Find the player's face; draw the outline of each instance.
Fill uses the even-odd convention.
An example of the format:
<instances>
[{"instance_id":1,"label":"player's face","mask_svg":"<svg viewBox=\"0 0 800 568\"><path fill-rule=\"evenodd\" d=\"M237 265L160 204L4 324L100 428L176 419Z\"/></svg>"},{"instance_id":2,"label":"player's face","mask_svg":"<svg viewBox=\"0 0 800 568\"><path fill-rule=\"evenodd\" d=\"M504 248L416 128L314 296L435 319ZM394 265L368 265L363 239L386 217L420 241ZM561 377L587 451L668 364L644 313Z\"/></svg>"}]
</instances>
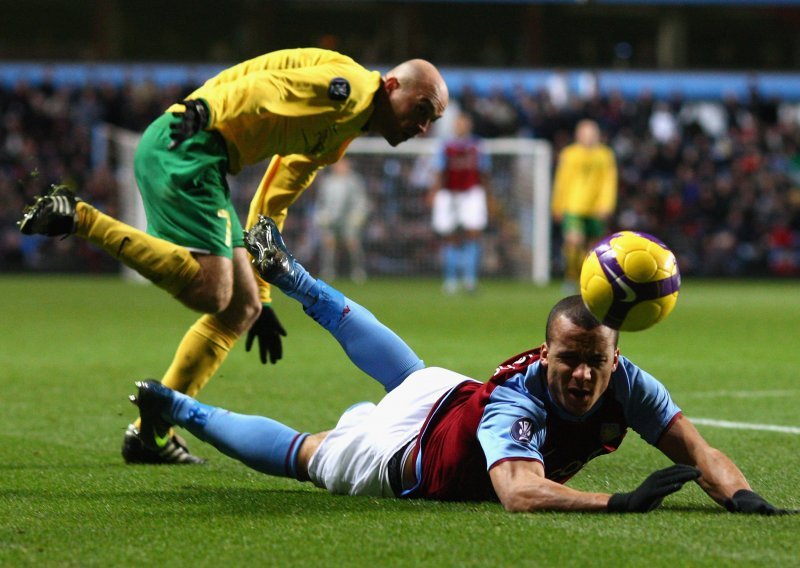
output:
<instances>
[{"instance_id":1,"label":"player's face","mask_svg":"<svg viewBox=\"0 0 800 568\"><path fill-rule=\"evenodd\" d=\"M390 110L390 115L383 126L381 133L391 145L395 146L413 137L426 133L434 121L438 120L444 112L446 104L441 98L435 86L412 84L406 87L390 77L387 81L387 87Z\"/></svg>"},{"instance_id":2,"label":"player's face","mask_svg":"<svg viewBox=\"0 0 800 568\"><path fill-rule=\"evenodd\" d=\"M615 336L612 330L604 326L599 326L591 330L584 329L574 324L562 315L552 322L550 341L542 346L541 355L541 364L546 367L548 389L553 400L569 413L578 416L582 416L592 409L608 387L612 372L617 368L619 352L615 344Z\"/></svg>"}]
</instances>

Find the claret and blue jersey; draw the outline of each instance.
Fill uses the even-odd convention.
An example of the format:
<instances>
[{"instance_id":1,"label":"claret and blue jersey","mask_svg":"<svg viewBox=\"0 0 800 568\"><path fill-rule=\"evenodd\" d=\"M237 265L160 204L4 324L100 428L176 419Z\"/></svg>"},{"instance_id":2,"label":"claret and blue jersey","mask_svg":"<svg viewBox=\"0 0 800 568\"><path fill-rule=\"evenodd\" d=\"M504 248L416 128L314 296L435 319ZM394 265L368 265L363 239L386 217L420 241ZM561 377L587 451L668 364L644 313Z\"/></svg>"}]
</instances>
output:
<instances>
[{"instance_id":1,"label":"claret and blue jersey","mask_svg":"<svg viewBox=\"0 0 800 568\"><path fill-rule=\"evenodd\" d=\"M546 369L539 362L539 350L535 349L508 360L500 366L488 382L466 381L453 388L434 406L422 430L412 457L416 460L418 485L405 492L405 496L449 500L497 500L488 473L493 466L508 460L541 461L548 479L564 483L594 457L616 451L630 427L650 444L655 445L664 431L681 414L666 389L658 380L621 355L606 392L590 412L580 417L568 414L551 399L546 384Z\"/></svg>"},{"instance_id":2,"label":"claret and blue jersey","mask_svg":"<svg viewBox=\"0 0 800 568\"><path fill-rule=\"evenodd\" d=\"M445 141L436 155L434 163L434 169L443 174L442 186L450 191L459 192L467 191L477 185L481 185L481 176L490 172L491 168L491 157L484 149L480 139L470 136Z\"/></svg>"}]
</instances>

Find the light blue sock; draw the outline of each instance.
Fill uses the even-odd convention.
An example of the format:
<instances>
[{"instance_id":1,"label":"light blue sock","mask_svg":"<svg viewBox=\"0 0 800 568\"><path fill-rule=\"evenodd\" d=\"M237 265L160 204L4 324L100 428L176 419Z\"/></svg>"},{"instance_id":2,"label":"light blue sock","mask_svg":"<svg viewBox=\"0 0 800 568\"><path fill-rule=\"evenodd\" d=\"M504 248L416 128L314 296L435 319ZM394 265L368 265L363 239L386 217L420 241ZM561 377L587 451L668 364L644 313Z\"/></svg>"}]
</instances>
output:
<instances>
[{"instance_id":1,"label":"light blue sock","mask_svg":"<svg viewBox=\"0 0 800 568\"><path fill-rule=\"evenodd\" d=\"M474 287L477 283L479 275L480 266L481 250L480 243L476 240L467 240L462 246L462 259L463 277L465 284L469 287Z\"/></svg>"},{"instance_id":2,"label":"light blue sock","mask_svg":"<svg viewBox=\"0 0 800 568\"><path fill-rule=\"evenodd\" d=\"M333 335L356 366L383 385L387 392L392 390L414 371L424 368L424 363L403 340L383 324L368 310L323 281L314 279L299 263L295 263L295 277L292 285L281 289L289 296L299 301L303 306L305 312Z\"/></svg>"},{"instance_id":3,"label":"light blue sock","mask_svg":"<svg viewBox=\"0 0 800 568\"><path fill-rule=\"evenodd\" d=\"M448 243L443 246L442 251L443 275L445 282L456 282L458 275L459 258L460 256L458 248L453 244Z\"/></svg>"},{"instance_id":4,"label":"light blue sock","mask_svg":"<svg viewBox=\"0 0 800 568\"><path fill-rule=\"evenodd\" d=\"M297 478L296 464L298 451L303 441L308 435L299 432L281 423L266 417L237 414L201 403L182 393L174 392L172 406L166 419L170 422L185 428L199 439L211 444L224 454L239 461L256 470L270 475Z\"/></svg>"},{"instance_id":5,"label":"light blue sock","mask_svg":"<svg viewBox=\"0 0 800 568\"><path fill-rule=\"evenodd\" d=\"M425 364L405 342L390 329L381 323L370 311L346 297L346 304L343 314L336 328L330 331L343 348L350 359L360 369L382 384L388 393L399 385L413 372L425 368Z\"/></svg>"},{"instance_id":6,"label":"light blue sock","mask_svg":"<svg viewBox=\"0 0 800 568\"><path fill-rule=\"evenodd\" d=\"M299 262L293 259L294 273L290 279L287 275L282 275L272 283L288 296L300 302L305 308L316 302L317 296L316 286L317 282Z\"/></svg>"}]
</instances>

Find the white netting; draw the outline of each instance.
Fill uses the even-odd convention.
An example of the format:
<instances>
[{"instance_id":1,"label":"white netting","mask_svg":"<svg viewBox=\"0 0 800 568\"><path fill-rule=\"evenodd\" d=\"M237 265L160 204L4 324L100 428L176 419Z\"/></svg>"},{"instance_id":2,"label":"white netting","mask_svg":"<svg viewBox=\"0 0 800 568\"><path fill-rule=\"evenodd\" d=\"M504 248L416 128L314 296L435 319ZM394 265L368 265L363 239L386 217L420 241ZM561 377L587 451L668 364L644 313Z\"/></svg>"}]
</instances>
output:
<instances>
[{"instance_id":1,"label":"white netting","mask_svg":"<svg viewBox=\"0 0 800 568\"><path fill-rule=\"evenodd\" d=\"M353 141L346 154L354 170L364 177L368 188L370 208L364 234L368 274L373 275L435 275L439 273L438 241L431 228L430 213L425 198L431 178L430 163L439 143L436 139L413 139L393 149L381 138L364 138ZM538 284L549 283L551 258L549 204L551 168L551 146L545 141L525 139L491 139L484 142L492 158L493 204L483 243L482 275L529 279ZM120 217L130 224L144 229L145 222L131 164L139 134L109 127L103 130L107 141L107 159L112 161L120 187ZM285 237L297 257L313 271L318 269L319 238L313 223L315 187L326 174L324 169L309 189L291 208L284 230ZM246 169L238 175L228 178L233 198L244 224L249 202L266 168L264 164Z\"/></svg>"}]
</instances>

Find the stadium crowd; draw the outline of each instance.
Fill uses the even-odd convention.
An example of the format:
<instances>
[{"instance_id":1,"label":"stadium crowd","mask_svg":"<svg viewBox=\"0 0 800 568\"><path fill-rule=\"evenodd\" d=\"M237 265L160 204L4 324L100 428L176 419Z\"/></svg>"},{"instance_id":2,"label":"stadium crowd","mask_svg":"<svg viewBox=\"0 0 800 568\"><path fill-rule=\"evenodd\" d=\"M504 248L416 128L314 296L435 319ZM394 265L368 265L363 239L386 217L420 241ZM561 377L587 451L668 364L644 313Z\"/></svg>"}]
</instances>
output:
<instances>
[{"instance_id":1,"label":"stadium crowd","mask_svg":"<svg viewBox=\"0 0 800 568\"><path fill-rule=\"evenodd\" d=\"M619 173L619 204L611 227L647 231L664 239L677 253L684 275L713 276L800 276L800 111L790 102L761 97L754 89L748 97L709 101L685 100L679 93L664 101L645 91L635 98L626 98L618 93L570 92L555 84L532 93L518 86L481 95L469 85L453 95L459 106L473 116L476 133L486 137L535 137L550 140L556 157L559 149L570 142L575 123L584 117L598 121L617 158ZM0 271L117 271L117 264L78 239L54 240L20 236L15 224L25 203L49 184L67 182L100 208L113 214L117 211L117 185L100 131L107 124L139 132L169 105L191 90L195 85L174 85L166 89L147 82L74 86L20 83L0 87ZM416 214L427 214L421 203Z\"/></svg>"}]
</instances>

